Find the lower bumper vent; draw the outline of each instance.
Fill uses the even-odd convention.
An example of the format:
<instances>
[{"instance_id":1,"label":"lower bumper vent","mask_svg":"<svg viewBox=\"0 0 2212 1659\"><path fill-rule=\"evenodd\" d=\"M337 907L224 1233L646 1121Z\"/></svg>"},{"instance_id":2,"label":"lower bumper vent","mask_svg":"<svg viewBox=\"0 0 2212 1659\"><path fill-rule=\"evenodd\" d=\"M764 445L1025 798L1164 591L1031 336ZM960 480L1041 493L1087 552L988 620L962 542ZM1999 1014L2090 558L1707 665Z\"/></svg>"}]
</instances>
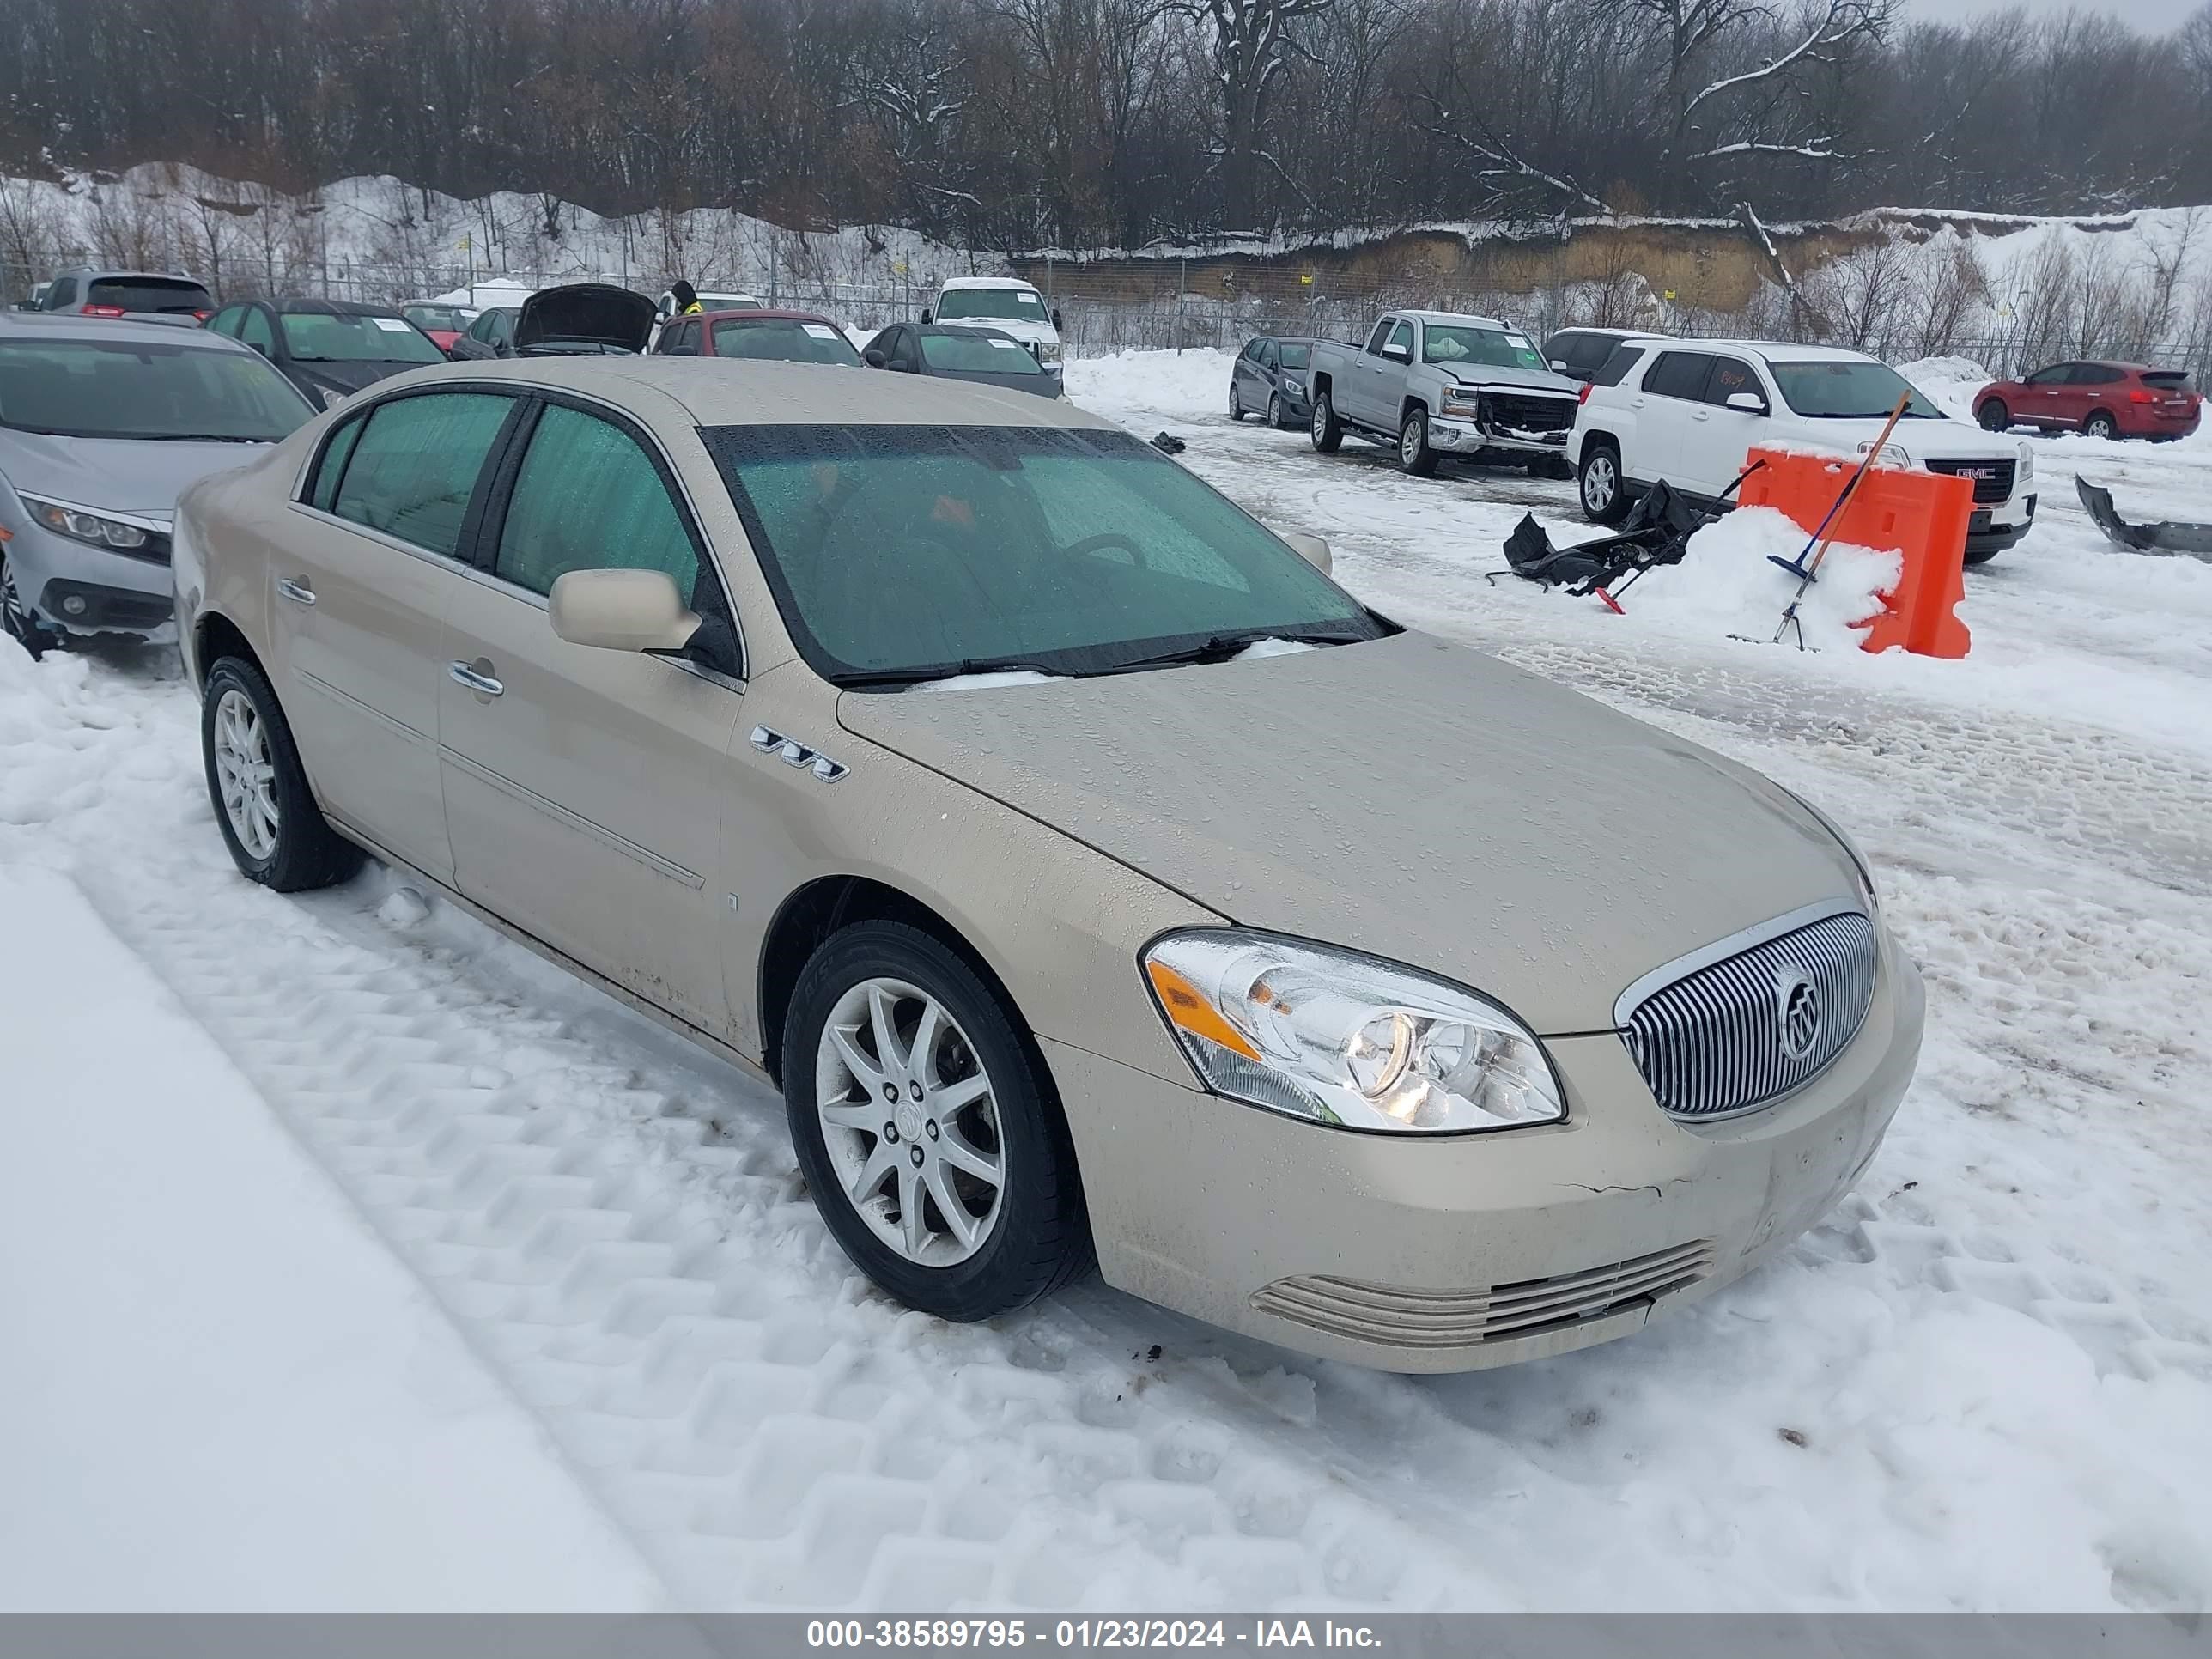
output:
<instances>
[{"instance_id":1,"label":"lower bumper vent","mask_svg":"<svg viewBox=\"0 0 2212 1659\"><path fill-rule=\"evenodd\" d=\"M1690 1285L1708 1275L1713 1265L1714 1241L1705 1238L1609 1265L1567 1274L1463 1291L1428 1291L1376 1285L1327 1275L1301 1275L1273 1281L1252 1296L1253 1309L1349 1340L1403 1348L1457 1348L1516 1340L1601 1318Z\"/></svg>"}]
</instances>

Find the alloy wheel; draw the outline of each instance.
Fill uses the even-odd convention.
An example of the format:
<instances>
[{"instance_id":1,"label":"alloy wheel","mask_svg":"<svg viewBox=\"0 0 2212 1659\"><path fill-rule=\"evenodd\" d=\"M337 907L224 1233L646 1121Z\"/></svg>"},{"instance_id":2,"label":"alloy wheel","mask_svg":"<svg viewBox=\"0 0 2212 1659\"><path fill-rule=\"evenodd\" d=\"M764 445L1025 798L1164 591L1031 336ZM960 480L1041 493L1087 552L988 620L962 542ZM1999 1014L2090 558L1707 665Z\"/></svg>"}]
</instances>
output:
<instances>
[{"instance_id":1,"label":"alloy wheel","mask_svg":"<svg viewBox=\"0 0 2212 1659\"><path fill-rule=\"evenodd\" d=\"M1281 399L1279 394L1271 394L1267 410L1267 422L1270 429L1280 429L1284 424L1281 415Z\"/></svg>"},{"instance_id":2,"label":"alloy wheel","mask_svg":"<svg viewBox=\"0 0 2212 1659\"><path fill-rule=\"evenodd\" d=\"M240 846L254 860L268 860L275 853L281 821L276 791L276 769L271 760L266 726L251 699L236 688L224 691L215 714L214 745L218 782L226 817Z\"/></svg>"},{"instance_id":3,"label":"alloy wheel","mask_svg":"<svg viewBox=\"0 0 2212 1659\"><path fill-rule=\"evenodd\" d=\"M972 1256L989 1239L1001 1212L1006 1176L996 1098L992 1080L964 1031L936 996L903 980L872 976L840 995L822 1028L816 1060L816 1098L824 1145L844 1197L878 1239L907 1261L925 1267L950 1267Z\"/></svg>"},{"instance_id":4,"label":"alloy wheel","mask_svg":"<svg viewBox=\"0 0 2212 1659\"><path fill-rule=\"evenodd\" d=\"M1583 468L1582 491L1584 507L1593 514L1601 514L1609 508L1618 487L1617 471L1609 453L1601 451L1589 458Z\"/></svg>"},{"instance_id":5,"label":"alloy wheel","mask_svg":"<svg viewBox=\"0 0 2212 1659\"><path fill-rule=\"evenodd\" d=\"M1419 422L1409 420L1401 432L1400 450L1401 463L1409 469L1418 461L1420 453L1424 434Z\"/></svg>"},{"instance_id":6,"label":"alloy wheel","mask_svg":"<svg viewBox=\"0 0 2212 1659\"><path fill-rule=\"evenodd\" d=\"M0 555L0 630L27 646L33 644L34 626L21 598L12 568L3 555Z\"/></svg>"}]
</instances>

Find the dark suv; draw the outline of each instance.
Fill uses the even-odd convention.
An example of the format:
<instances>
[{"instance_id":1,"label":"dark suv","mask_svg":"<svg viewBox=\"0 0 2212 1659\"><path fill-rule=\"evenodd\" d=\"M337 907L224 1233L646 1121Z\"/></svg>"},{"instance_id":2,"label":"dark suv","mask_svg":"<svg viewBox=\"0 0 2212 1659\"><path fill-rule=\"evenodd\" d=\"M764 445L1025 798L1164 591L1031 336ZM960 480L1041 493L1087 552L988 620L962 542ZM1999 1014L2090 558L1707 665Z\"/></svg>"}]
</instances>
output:
<instances>
[{"instance_id":1,"label":"dark suv","mask_svg":"<svg viewBox=\"0 0 2212 1659\"><path fill-rule=\"evenodd\" d=\"M2017 423L2054 430L2079 430L2094 438L2179 438L2197 430L2203 400L2185 372L2123 362L2075 361L2044 368L2017 381L1996 382L1983 389L1975 400L1976 419L1986 430L2001 431Z\"/></svg>"},{"instance_id":2,"label":"dark suv","mask_svg":"<svg viewBox=\"0 0 2212 1659\"><path fill-rule=\"evenodd\" d=\"M1552 371L1585 384L1590 383L1617 347L1625 343L1662 339L1668 337L1647 332L1613 329L1575 327L1559 331L1545 341L1541 352Z\"/></svg>"}]
</instances>

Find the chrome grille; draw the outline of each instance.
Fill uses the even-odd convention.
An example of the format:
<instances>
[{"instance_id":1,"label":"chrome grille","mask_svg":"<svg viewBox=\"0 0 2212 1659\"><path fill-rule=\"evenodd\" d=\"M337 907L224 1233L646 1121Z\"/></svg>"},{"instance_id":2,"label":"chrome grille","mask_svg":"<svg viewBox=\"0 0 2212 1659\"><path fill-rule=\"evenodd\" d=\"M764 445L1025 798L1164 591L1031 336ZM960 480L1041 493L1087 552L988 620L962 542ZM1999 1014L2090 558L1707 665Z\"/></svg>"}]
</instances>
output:
<instances>
[{"instance_id":1,"label":"chrome grille","mask_svg":"<svg viewBox=\"0 0 2212 1659\"><path fill-rule=\"evenodd\" d=\"M1872 999L1875 958L1875 931L1866 916L1854 912L1832 915L1685 974L1644 996L1626 1016L1621 1034L1660 1106L1678 1118L1705 1119L1752 1109L1803 1084L1832 1061L1859 1029Z\"/></svg>"},{"instance_id":2,"label":"chrome grille","mask_svg":"<svg viewBox=\"0 0 2212 1659\"><path fill-rule=\"evenodd\" d=\"M1274 1281L1253 1295L1249 1304L1255 1310L1352 1340L1407 1348L1456 1348L1515 1340L1596 1320L1686 1288L1708 1275L1713 1267L1714 1241L1704 1238L1619 1262L1547 1278L1459 1291L1433 1291L1373 1285L1329 1275L1301 1275Z\"/></svg>"},{"instance_id":3,"label":"chrome grille","mask_svg":"<svg viewBox=\"0 0 2212 1659\"><path fill-rule=\"evenodd\" d=\"M2008 500L2014 486L2017 461L1994 459L1966 460L1932 459L1925 463L1929 471L1967 477L1972 484L1974 501L1978 504L2000 504Z\"/></svg>"}]
</instances>

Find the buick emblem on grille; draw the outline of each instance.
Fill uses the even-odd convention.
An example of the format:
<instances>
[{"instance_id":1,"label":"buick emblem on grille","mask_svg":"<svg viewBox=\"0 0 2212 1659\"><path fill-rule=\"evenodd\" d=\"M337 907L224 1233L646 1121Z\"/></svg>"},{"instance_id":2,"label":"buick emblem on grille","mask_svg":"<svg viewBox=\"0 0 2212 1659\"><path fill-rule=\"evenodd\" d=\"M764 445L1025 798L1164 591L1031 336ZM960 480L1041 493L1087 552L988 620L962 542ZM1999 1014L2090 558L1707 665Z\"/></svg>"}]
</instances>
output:
<instances>
[{"instance_id":1,"label":"buick emblem on grille","mask_svg":"<svg viewBox=\"0 0 2212 1659\"><path fill-rule=\"evenodd\" d=\"M1813 1052L1820 1037L1821 1012L1818 994L1811 981L1802 973L1784 973L1778 981L1777 1018L1780 1044L1786 1055L1794 1061L1802 1061Z\"/></svg>"}]
</instances>

